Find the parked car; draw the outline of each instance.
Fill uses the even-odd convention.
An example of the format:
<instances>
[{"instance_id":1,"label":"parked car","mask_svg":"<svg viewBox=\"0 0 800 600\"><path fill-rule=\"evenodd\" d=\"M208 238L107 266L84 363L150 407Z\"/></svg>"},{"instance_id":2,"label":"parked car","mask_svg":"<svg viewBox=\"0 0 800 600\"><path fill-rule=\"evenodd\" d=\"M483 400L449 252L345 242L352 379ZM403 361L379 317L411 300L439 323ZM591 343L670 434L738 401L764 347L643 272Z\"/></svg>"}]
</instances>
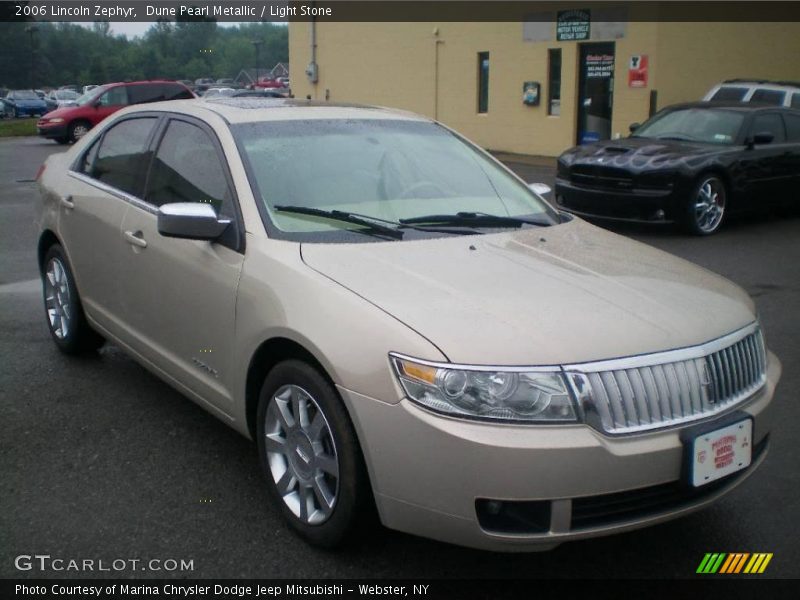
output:
<instances>
[{"instance_id":1,"label":"parked car","mask_svg":"<svg viewBox=\"0 0 800 600\"><path fill-rule=\"evenodd\" d=\"M23 117L31 117L44 115L47 111L47 104L32 90L13 90L8 92L3 101L3 110L6 117L14 118Z\"/></svg>"},{"instance_id":2,"label":"parked car","mask_svg":"<svg viewBox=\"0 0 800 600\"><path fill-rule=\"evenodd\" d=\"M235 91L237 91L232 88L228 87L211 87L201 96L205 99L217 97L228 97L234 95Z\"/></svg>"},{"instance_id":3,"label":"parked car","mask_svg":"<svg viewBox=\"0 0 800 600\"><path fill-rule=\"evenodd\" d=\"M199 78L195 80L194 92L201 95L211 87L215 85L215 80L211 78Z\"/></svg>"},{"instance_id":4,"label":"parked car","mask_svg":"<svg viewBox=\"0 0 800 600\"><path fill-rule=\"evenodd\" d=\"M99 122L127 105L169 100L194 98L194 94L184 85L178 82L153 80L146 81L106 84L90 91L76 100L76 106L59 108L48 114L37 123L38 134L62 144L77 141Z\"/></svg>"},{"instance_id":5,"label":"parked car","mask_svg":"<svg viewBox=\"0 0 800 600\"><path fill-rule=\"evenodd\" d=\"M235 90L232 96L238 98L242 97L255 98L279 98L281 99L286 98L286 94L276 89L267 89L253 90L243 89L241 90Z\"/></svg>"},{"instance_id":6,"label":"parked car","mask_svg":"<svg viewBox=\"0 0 800 600\"><path fill-rule=\"evenodd\" d=\"M98 87L98 85L93 84L89 84L82 87L82 93L85 94L89 92Z\"/></svg>"},{"instance_id":7,"label":"parked car","mask_svg":"<svg viewBox=\"0 0 800 600\"><path fill-rule=\"evenodd\" d=\"M77 102L80 97L80 95L71 90L53 90L45 96L44 100L47 105L47 110L51 111L61 107L77 106Z\"/></svg>"},{"instance_id":8,"label":"parked car","mask_svg":"<svg viewBox=\"0 0 800 600\"><path fill-rule=\"evenodd\" d=\"M557 202L564 209L579 215L611 219L680 224L693 234L708 235L717 232L729 213L763 208L767 203L792 201L800 184L800 110L741 103L722 104L701 102L669 106L641 125L631 125L631 137L574 147L559 156L555 190Z\"/></svg>"},{"instance_id":9,"label":"parked car","mask_svg":"<svg viewBox=\"0 0 800 600\"><path fill-rule=\"evenodd\" d=\"M33 90L39 98L44 99L46 95L46 92L42 90L38 89L35 89Z\"/></svg>"},{"instance_id":10,"label":"parked car","mask_svg":"<svg viewBox=\"0 0 800 600\"><path fill-rule=\"evenodd\" d=\"M263 77L258 81L251 86L251 89L267 89L284 88L285 86L278 79L274 79L270 77Z\"/></svg>"},{"instance_id":11,"label":"parked car","mask_svg":"<svg viewBox=\"0 0 800 600\"><path fill-rule=\"evenodd\" d=\"M782 366L766 347L752 301L742 289L700 267L557 211L488 153L430 119L381 108L286 100L258 103L228 98L203 102L171 102L128 108L112 116L65 153L51 155L40 172L39 251L46 321L56 346L67 354L93 349L110 339L159 376L241 433L256 440L269 494L290 525L310 542L328 547L348 538L374 505L384 525L411 533L491 550L530 550L657 523L700 509L733 489L763 461L769 447L770 405Z\"/></svg>"},{"instance_id":12,"label":"parked car","mask_svg":"<svg viewBox=\"0 0 800 600\"><path fill-rule=\"evenodd\" d=\"M216 80L215 85L218 87L234 87L234 80L231 78L221 78Z\"/></svg>"},{"instance_id":13,"label":"parked car","mask_svg":"<svg viewBox=\"0 0 800 600\"><path fill-rule=\"evenodd\" d=\"M800 82L736 79L731 79L713 87L703 99L707 101L720 101L729 102L734 101L760 103L778 106L790 107L800 109Z\"/></svg>"}]
</instances>

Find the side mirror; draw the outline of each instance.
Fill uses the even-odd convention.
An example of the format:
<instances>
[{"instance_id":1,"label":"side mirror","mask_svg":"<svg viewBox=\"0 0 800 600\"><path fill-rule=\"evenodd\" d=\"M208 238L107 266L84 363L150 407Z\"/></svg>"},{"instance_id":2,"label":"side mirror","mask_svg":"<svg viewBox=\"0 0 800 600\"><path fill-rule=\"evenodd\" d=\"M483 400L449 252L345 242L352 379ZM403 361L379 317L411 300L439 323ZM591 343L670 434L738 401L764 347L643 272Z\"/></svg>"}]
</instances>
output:
<instances>
[{"instance_id":1,"label":"side mirror","mask_svg":"<svg viewBox=\"0 0 800 600\"><path fill-rule=\"evenodd\" d=\"M212 241L220 237L231 222L227 219L220 219L211 204L191 203L171 203L162 205L159 209L157 223L159 233L166 237Z\"/></svg>"},{"instance_id":2,"label":"side mirror","mask_svg":"<svg viewBox=\"0 0 800 600\"><path fill-rule=\"evenodd\" d=\"M755 145L770 144L774 139L774 134L766 131L754 134L752 138L752 144Z\"/></svg>"},{"instance_id":3,"label":"side mirror","mask_svg":"<svg viewBox=\"0 0 800 600\"><path fill-rule=\"evenodd\" d=\"M533 192L540 196L543 196L552 192L551 187L546 184L542 183L531 183L527 185Z\"/></svg>"},{"instance_id":4,"label":"side mirror","mask_svg":"<svg viewBox=\"0 0 800 600\"><path fill-rule=\"evenodd\" d=\"M632 122L629 126L629 129L630 133L634 133L635 131L641 127L641 124L637 122L633 123Z\"/></svg>"}]
</instances>

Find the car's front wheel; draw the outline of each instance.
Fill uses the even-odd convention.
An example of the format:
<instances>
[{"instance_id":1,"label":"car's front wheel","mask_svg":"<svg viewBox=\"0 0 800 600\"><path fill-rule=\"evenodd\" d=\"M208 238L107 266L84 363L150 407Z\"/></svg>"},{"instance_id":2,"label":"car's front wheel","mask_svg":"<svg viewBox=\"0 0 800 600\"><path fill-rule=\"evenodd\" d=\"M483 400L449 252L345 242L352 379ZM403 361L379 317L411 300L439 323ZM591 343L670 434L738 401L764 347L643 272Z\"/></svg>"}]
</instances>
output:
<instances>
[{"instance_id":1,"label":"car's front wheel","mask_svg":"<svg viewBox=\"0 0 800 600\"><path fill-rule=\"evenodd\" d=\"M91 127L89 123L85 121L76 121L69 125L68 133L69 141L76 142L85 135L87 134Z\"/></svg>"},{"instance_id":2,"label":"car's front wheel","mask_svg":"<svg viewBox=\"0 0 800 600\"><path fill-rule=\"evenodd\" d=\"M68 354L74 354L99 348L105 340L91 328L86 319L72 273L62 247L54 243L45 254L42 270L44 303L49 331L58 348Z\"/></svg>"},{"instance_id":3,"label":"car's front wheel","mask_svg":"<svg viewBox=\"0 0 800 600\"><path fill-rule=\"evenodd\" d=\"M358 528L370 503L368 480L360 448L351 422L339 396L329 381L313 367L299 360L288 360L275 366L266 377L259 397L257 433L260 460L267 479L270 495L291 527L310 543L323 547L335 547L349 540Z\"/></svg>"},{"instance_id":4,"label":"car's front wheel","mask_svg":"<svg viewBox=\"0 0 800 600\"><path fill-rule=\"evenodd\" d=\"M725 184L719 176L711 174L706 174L699 178L687 205L685 220L688 231L695 235L710 235L717 232L721 226L726 215L727 203L727 192Z\"/></svg>"}]
</instances>

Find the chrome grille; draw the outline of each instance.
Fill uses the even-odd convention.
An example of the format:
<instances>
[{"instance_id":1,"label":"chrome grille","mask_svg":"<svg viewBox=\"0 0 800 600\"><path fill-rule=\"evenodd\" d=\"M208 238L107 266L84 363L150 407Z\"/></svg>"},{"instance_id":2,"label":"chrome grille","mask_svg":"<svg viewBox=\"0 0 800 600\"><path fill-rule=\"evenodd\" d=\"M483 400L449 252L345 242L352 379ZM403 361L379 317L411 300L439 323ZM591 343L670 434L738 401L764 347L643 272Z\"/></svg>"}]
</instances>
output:
<instances>
[{"instance_id":1,"label":"chrome grille","mask_svg":"<svg viewBox=\"0 0 800 600\"><path fill-rule=\"evenodd\" d=\"M706 417L725 410L748 397L763 386L766 380L766 351L760 329L754 325L719 340L698 347L641 357L564 367L588 422L600 430L610 433L629 433L670 426Z\"/></svg>"}]
</instances>

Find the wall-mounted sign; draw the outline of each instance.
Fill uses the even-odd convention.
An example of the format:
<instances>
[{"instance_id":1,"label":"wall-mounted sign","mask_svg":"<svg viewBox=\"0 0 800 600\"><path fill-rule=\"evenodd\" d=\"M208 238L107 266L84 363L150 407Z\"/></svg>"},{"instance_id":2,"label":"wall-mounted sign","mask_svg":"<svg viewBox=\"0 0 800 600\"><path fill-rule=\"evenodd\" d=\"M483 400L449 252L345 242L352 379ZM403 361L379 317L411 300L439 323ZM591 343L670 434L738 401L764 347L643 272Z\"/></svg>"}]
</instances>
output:
<instances>
[{"instance_id":1,"label":"wall-mounted sign","mask_svg":"<svg viewBox=\"0 0 800 600\"><path fill-rule=\"evenodd\" d=\"M590 37L590 11L587 9L583 10L566 10L557 12L556 33L556 37L557 41L575 41L588 40Z\"/></svg>"},{"instance_id":2,"label":"wall-mounted sign","mask_svg":"<svg viewBox=\"0 0 800 600\"><path fill-rule=\"evenodd\" d=\"M540 101L540 83L533 81L523 82L523 104L533 106L539 105Z\"/></svg>"},{"instance_id":3,"label":"wall-mounted sign","mask_svg":"<svg viewBox=\"0 0 800 600\"><path fill-rule=\"evenodd\" d=\"M646 88L648 84L648 55L633 55L630 59L628 73L628 81L629 87L636 88Z\"/></svg>"},{"instance_id":4,"label":"wall-mounted sign","mask_svg":"<svg viewBox=\"0 0 800 600\"><path fill-rule=\"evenodd\" d=\"M614 54L592 53L585 56L585 75L587 79L596 78L608 78L613 77L614 67Z\"/></svg>"}]
</instances>

